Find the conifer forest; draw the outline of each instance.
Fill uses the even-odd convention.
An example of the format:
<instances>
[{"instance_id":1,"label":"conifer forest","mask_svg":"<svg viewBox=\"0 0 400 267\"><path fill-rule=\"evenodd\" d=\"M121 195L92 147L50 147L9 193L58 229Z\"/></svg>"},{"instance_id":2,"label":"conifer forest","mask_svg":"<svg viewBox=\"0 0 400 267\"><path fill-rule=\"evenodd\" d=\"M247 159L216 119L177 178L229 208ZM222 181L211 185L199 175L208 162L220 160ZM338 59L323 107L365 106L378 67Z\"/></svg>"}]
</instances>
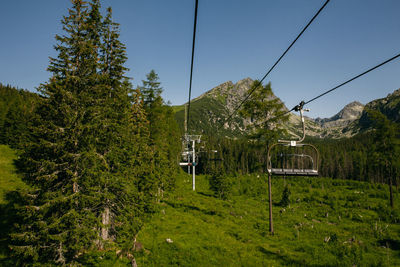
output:
<instances>
[{"instance_id":1,"label":"conifer forest","mask_svg":"<svg viewBox=\"0 0 400 267\"><path fill-rule=\"evenodd\" d=\"M61 21L62 33L55 36L54 49L47 68L50 78L40 84L35 92L0 83L0 266L306 266L400 266L400 90L396 91L384 101L377 100L364 106L358 117L339 129L352 134L337 138L310 135L309 120L303 118L304 101L291 110L274 94L271 83L255 79L242 94L245 98L232 100L233 94L212 90L206 96L191 100L182 106L173 106L162 97L163 82L156 70L151 69L138 86L133 85L126 66L128 54L111 7L103 8L100 0L73 0ZM302 144L309 144L317 153L308 155Z\"/></svg>"}]
</instances>

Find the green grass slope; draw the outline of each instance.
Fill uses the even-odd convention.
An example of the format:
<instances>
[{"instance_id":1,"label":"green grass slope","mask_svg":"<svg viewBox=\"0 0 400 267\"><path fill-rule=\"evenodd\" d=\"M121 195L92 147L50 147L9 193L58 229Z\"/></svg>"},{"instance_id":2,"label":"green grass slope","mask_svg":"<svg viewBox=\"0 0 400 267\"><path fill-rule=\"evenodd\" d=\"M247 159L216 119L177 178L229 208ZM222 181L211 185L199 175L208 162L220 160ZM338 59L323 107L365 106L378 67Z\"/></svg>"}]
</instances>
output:
<instances>
[{"instance_id":1,"label":"green grass slope","mask_svg":"<svg viewBox=\"0 0 400 267\"><path fill-rule=\"evenodd\" d=\"M20 176L16 173L16 169L14 165L14 161L17 157L17 153L9 147L5 145L0 145L0 215L0 266L9 266L11 263L7 260L8 255L7 232L10 226L11 221L13 216L9 211L7 204L6 197L7 193L13 191L17 189L22 189L28 186L21 180Z\"/></svg>"},{"instance_id":2,"label":"green grass slope","mask_svg":"<svg viewBox=\"0 0 400 267\"><path fill-rule=\"evenodd\" d=\"M400 240L399 209L391 210L388 206L388 191L386 186L351 181L335 180L323 178L294 178L287 179L273 178L273 196L274 202L273 211L275 235L271 236L268 232L268 217L266 176L250 176L232 177L231 182L232 188L230 197L226 200L215 198L213 193L209 188L208 178L204 176L197 176L195 193L191 189L191 182L189 177L182 178L175 193L171 194L161 203L159 211L137 236L138 250L135 254L138 266L355 266L400 266ZM285 208L279 205L285 183L290 184L290 205ZM400 205L396 195L396 207ZM167 239L173 240L171 244Z\"/></svg>"},{"instance_id":3,"label":"green grass slope","mask_svg":"<svg viewBox=\"0 0 400 267\"><path fill-rule=\"evenodd\" d=\"M16 152L9 147L5 145L0 145L0 204L5 204L5 197L8 191L9 192L17 189L26 187L26 185L21 179L16 172L15 166L14 165L14 161L17 157Z\"/></svg>"}]
</instances>

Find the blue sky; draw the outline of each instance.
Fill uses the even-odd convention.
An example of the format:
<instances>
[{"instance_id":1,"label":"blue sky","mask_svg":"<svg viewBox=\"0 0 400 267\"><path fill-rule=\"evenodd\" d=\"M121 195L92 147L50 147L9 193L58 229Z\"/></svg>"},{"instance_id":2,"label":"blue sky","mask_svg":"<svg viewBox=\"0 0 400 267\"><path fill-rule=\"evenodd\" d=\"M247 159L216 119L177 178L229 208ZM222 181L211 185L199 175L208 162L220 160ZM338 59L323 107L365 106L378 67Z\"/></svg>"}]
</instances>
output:
<instances>
[{"instance_id":1,"label":"blue sky","mask_svg":"<svg viewBox=\"0 0 400 267\"><path fill-rule=\"evenodd\" d=\"M400 52L400 0L332 0L266 80L271 82L274 92L291 108L302 100L308 100ZM197 41L195 55L192 97L198 96L221 83L230 80L234 82L249 77L254 79L261 78L288 46L325 1L321 0L199 0ZM114 20L121 24L121 39L126 45L129 59L126 65L130 70L128 74L136 87L152 68L158 73L164 90L163 97L175 105L182 104L187 101L189 80L194 8L194 0L103 0L103 8L112 5L114 12ZM60 21L71 5L69 0L16 0L3 2L0 11L0 31L2 35L0 46L0 82L33 91L39 84L47 81L50 75L46 70L50 56L54 56L55 34L62 33ZM312 117L330 117L351 101L366 103L374 99L383 97L400 87L400 58L367 75L310 104L311 111L308 115Z\"/></svg>"}]
</instances>

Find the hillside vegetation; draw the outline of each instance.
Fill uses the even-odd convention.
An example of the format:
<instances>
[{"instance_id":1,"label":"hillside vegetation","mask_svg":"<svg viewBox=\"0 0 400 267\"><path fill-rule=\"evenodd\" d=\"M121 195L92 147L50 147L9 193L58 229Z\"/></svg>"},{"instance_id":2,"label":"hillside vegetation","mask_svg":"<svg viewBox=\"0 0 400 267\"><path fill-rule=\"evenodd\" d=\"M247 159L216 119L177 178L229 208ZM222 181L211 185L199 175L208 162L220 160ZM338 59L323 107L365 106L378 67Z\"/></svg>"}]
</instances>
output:
<instances>
[{"instance_id":1,"label":"hillside vegetation","mask_svg":"<svg viewBox=\"0 0 400 267\"><path fill-rule=\"evenodd\" d=\"M399 209L391 211L388 206L386 186L379 184L375 185L362 182L317 178L273 179L273 211L275 235L271 236L268 231L268 218L266 177L262 175L246 175L237 177L231 177L229 195L225 200L216 197L215 191L210 190L209 176L197 176L196 185L197 192L192 192L189 177L180 177L176 192L169 195L161 203L159 211L137 236L137 251L135 256L139 266L286 266L290 265L313 266L400 266L400 240ZM286 183L289 187L289 205L285 208L282 203L282 193Z\"/></svg>"},{"instance_id":2,"label":"hillside vegetation","mask_svg":"<svg viewBox=\"0 0 400 267\"><path fill-rule=\"evenodd\" d=\"M40 98L37 94L24 90L13 87L9 85L5 86L0 83L0 144L7 144L13 147L23 147L22 143L26 143L29 138L29 132L28 128L31 124L33 119L33 111Z\"/></svg>"}]
</instances>

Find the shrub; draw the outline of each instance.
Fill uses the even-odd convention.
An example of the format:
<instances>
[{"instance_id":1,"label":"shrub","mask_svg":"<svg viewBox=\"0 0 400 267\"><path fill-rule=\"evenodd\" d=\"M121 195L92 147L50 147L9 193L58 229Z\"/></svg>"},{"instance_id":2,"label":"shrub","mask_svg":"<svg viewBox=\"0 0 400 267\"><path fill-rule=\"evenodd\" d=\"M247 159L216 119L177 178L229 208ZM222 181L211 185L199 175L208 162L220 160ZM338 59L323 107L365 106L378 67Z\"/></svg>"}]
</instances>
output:
<instances>
[{"instance_id":1,"label":"shrub","mask_svg":"<svg viewBox=\"0 0 400 267\"><path fill-rule=\"evenodd\" d=\"M233 183L232 178L226 175L222 175L221 173L213 173L209 178L210 189L214 192L215 196L222 199L228 199L232 191L232 187Z\"/></svg>"},{"instance_id":2,"label":"shrub","mask_svg":"<svg viewBox=\"0 0 400 267\"><path fill-rule=\"evenodd\" d=\"M280 202L280 204L282 207L286 207L289 206L290 202L290 198L291 192L288 185L286 185L282 193L282 198Z\"/></svg>"}]
</instances>

